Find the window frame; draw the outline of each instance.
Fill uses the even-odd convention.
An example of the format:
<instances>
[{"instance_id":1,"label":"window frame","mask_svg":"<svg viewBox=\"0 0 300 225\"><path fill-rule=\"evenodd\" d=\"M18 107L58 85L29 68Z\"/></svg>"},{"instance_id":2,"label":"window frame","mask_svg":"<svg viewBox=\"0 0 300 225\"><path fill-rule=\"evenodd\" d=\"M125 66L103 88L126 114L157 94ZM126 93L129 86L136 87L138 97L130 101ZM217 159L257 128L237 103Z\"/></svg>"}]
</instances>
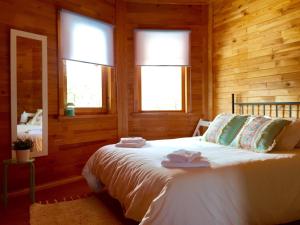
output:
<instances>
[{"instance_id":1,"label":"window frame","mask_svg":"<svg viewBox=\"0 0 300 225\"><path fill-rule=\"evenodd\" d=\"M185 113L190 112L190 97L189 99L190 93L190 67L186 66L180 66L181 68L181 77L182 85L181 92L182 100L181 98L182 104L182 109L180 110L142 110L142 98L141 75L142 77L141 71L141 67L143 66L136 66L135 71L135 82L134 103L134 112L139 113Z\"/></svg>"},{"instance_id":2,"label":"window frame","mask_svg":"<svg viewBox=\"0 0 300 225\"><path fill-rule=\"evenodd\" d=\"M95 115L112 113L112 114L116 113L116 78L115 71L114 67L107 66L101 65L102 71L102 107L89 108L75 107L75 117L78 116ZM65 62L63 61L68 60L62 58L61 34L60 29L61 31L61 21L60 12L65 8L59 8L57 11L57 29L58 61L58 117L65 117L65 107L67 103L67 78ZM87 16L97 20L100 18L96 18L80 13L83 16ZM72 10L66 9L67 11L73 12ZM88 62L81 62L85 63L94 64ZM115 43L115 37L113 41ZM76 61L75 59L71 61Z\"/></svg>"},{"instance_id":3,"label":"window frame","mask_svg":"<svg viewBox=\"0 0 300 225\"><path fill-rule=\"evenodd\" d=\"M192 30L190 26L179 26L167 27L163 25L161 26L158 25L154 26L143 25L145 26L138 26L134 29L138 29L161 30L190 30L191 34L189 42L189 46L190 50L189 57L190 65L185 66L181 66L182 70L182 76L184 76L184 79L182 79L182 100L184 104L182 104L182 110L154 110L150 111L150 110L143 111L141 108L142 104L141 103L141 65L135 65L134 74L134 101L133 112L140 114L173 114L192 113L192 102L191 79L192 68L191 57L191 53L192 51L191 46L192 34ZM135 43L135 38L133 38L133 42ZM172 66L174 65L169 65Z\"/></svg>"},{"instance_id":4,"label":"window frame","mask_svg":"<svg viewBox=\"0 0 300 225\"><path fill-rule=\"evenodd\" d=\"M102 92L102 107L75 107L76 113L77 114L83 115L92 114L107 113L108 109L107 111L107 98L108 94L107 91L108 81L109 71L108 67L102 65L98 65L101 66L102 74L101 72L102 80L102 88L101 86ZM66 66L66 62L67 60L62 59L63 68L64 84L65 84L64 87L63 92L65 105L67 102L67 79ZM75 61L73 62L85 63L87 62L84 62ZM97 65L99 64L86 63L89 64L93 65ZM71 61L73 60L68 60Z\"/></svg>"}]
</instances>

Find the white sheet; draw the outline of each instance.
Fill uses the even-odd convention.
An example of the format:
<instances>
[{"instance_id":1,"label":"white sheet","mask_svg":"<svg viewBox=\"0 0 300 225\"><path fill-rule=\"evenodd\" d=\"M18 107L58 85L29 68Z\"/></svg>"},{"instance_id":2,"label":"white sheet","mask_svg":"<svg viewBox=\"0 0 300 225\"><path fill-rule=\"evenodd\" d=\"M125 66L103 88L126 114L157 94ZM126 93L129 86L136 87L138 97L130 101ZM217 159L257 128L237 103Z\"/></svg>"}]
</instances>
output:
<instances>
[{"instance_id":1,"label":"white sheet","mask_svg":"<svg viewBox=\"0 0 300 225\"><path fill-rule=\"evenodd\" d=\"M121 202L127 217L139 221L141 225L172 225L255 224L280 224L300 219L300 150L288 151L277 151L273 153L257 153L199 141L199 137L179 139L154 141L147 142L145 147L138 149L117 148L113 145L106 146L98 150L88 161L84 169L83 174L92 188L96 191L100 188L100 181L107 187L110 194ZM161 167L161 162L166 154L181 148L201 152L204 157L208 158L211 164L210 168L169 169Z\"/></svg>"},{"instance_id":2,"label":"white sheet","mask_svg":"<svg viewBox=\"0 0 300 225\"><path fill-rule=\"evenodd\" d=\"M19 124L17 126L17 137L22 139L25 138L29 138L33 141L34 145L32 151L42 152L42 126L35 125Z\"/></svg>"}]
</instances>

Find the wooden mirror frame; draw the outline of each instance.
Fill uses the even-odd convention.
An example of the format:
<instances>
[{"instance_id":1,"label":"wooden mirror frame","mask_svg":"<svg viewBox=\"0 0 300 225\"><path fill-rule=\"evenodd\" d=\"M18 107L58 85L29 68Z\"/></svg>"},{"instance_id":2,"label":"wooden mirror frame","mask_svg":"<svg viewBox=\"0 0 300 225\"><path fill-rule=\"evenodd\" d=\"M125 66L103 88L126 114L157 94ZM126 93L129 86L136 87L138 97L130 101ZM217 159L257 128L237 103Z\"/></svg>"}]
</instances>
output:
<instances>
[{"instance_id":1,"label":"wooden mirror frame","mask_svg":"<svg viewBox=\"0 0 300 225\"><path fill-rule=\"evenodd\" d=\"M32 33L13 29L11 29L10 34L10 60L11 82L11 141L14 142L17 138L17 37L21 37L36 40L41 41L42 47L42 54L41 52L42 58L42 106L43 110L42 125L42 152L31 152L31 157L36 157L48 155L48 80L47 71L48 73L47 64L47 36ZM12 152L12 158L16 158L13 150Z\"/></svg>"}]
</instances>

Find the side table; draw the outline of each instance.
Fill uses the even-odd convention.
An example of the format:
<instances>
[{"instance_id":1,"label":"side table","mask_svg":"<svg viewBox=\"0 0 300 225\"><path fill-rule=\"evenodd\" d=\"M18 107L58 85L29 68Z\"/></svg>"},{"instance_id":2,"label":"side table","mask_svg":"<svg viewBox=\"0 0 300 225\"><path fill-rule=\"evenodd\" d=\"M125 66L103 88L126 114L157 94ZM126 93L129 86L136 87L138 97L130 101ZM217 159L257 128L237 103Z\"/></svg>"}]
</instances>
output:
<instances>
[{"instance_id":1,"label":"side table","mask_svg":"<svg viewBox=\"0 0 300 225\"><path fill-rule=\"evenodd\" d=\"M34 165L35 159L33 158L25 162L20 162L14 159L3 160L3 197L4 207L8 206L7 205L8 195L7 189L8 183L8 169L9 165L17 165L28 164L30 168L30 197L33 204L35 201L35 163Z\"/></svg>"}]
</instances>

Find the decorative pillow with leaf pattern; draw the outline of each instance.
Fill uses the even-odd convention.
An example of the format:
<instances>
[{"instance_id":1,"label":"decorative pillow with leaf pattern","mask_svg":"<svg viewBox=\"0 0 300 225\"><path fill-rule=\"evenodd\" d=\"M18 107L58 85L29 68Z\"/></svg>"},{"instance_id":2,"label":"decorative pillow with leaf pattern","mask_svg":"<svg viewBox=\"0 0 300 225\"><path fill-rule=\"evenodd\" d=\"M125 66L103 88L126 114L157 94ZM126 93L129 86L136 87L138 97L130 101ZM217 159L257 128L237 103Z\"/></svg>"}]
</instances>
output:
<instances>
[{"instance_id":1,"label":"decorative pillow with leaf pattern","mask_svg":"<svg viewBox=\"0 0 300 225\"><path fill-rule=\"evenodd\" d=\"M229 145L236 136L243 126L246 121L248 117L247 115L238 115L227 113L222 113L224 114L220 114L214 119L205 133L202 139L208 142L216 143L224 145Z\"/></svg>"},{"instance_id":2,"label":"decorative pillow with leaf pattern","mask_svg":"<svg viewBox=\"0 0 300 225\"><path fill-rule=\"evenodd\" d=\"M268 117L260 116L253 116L247 121L242 129L230 146L251 150L257 152L262 152L262 153L271 151L275 147L276 143L276 139L286 126L292 122L284 119L273 119Z\"/></svg>"}]
</instances>

